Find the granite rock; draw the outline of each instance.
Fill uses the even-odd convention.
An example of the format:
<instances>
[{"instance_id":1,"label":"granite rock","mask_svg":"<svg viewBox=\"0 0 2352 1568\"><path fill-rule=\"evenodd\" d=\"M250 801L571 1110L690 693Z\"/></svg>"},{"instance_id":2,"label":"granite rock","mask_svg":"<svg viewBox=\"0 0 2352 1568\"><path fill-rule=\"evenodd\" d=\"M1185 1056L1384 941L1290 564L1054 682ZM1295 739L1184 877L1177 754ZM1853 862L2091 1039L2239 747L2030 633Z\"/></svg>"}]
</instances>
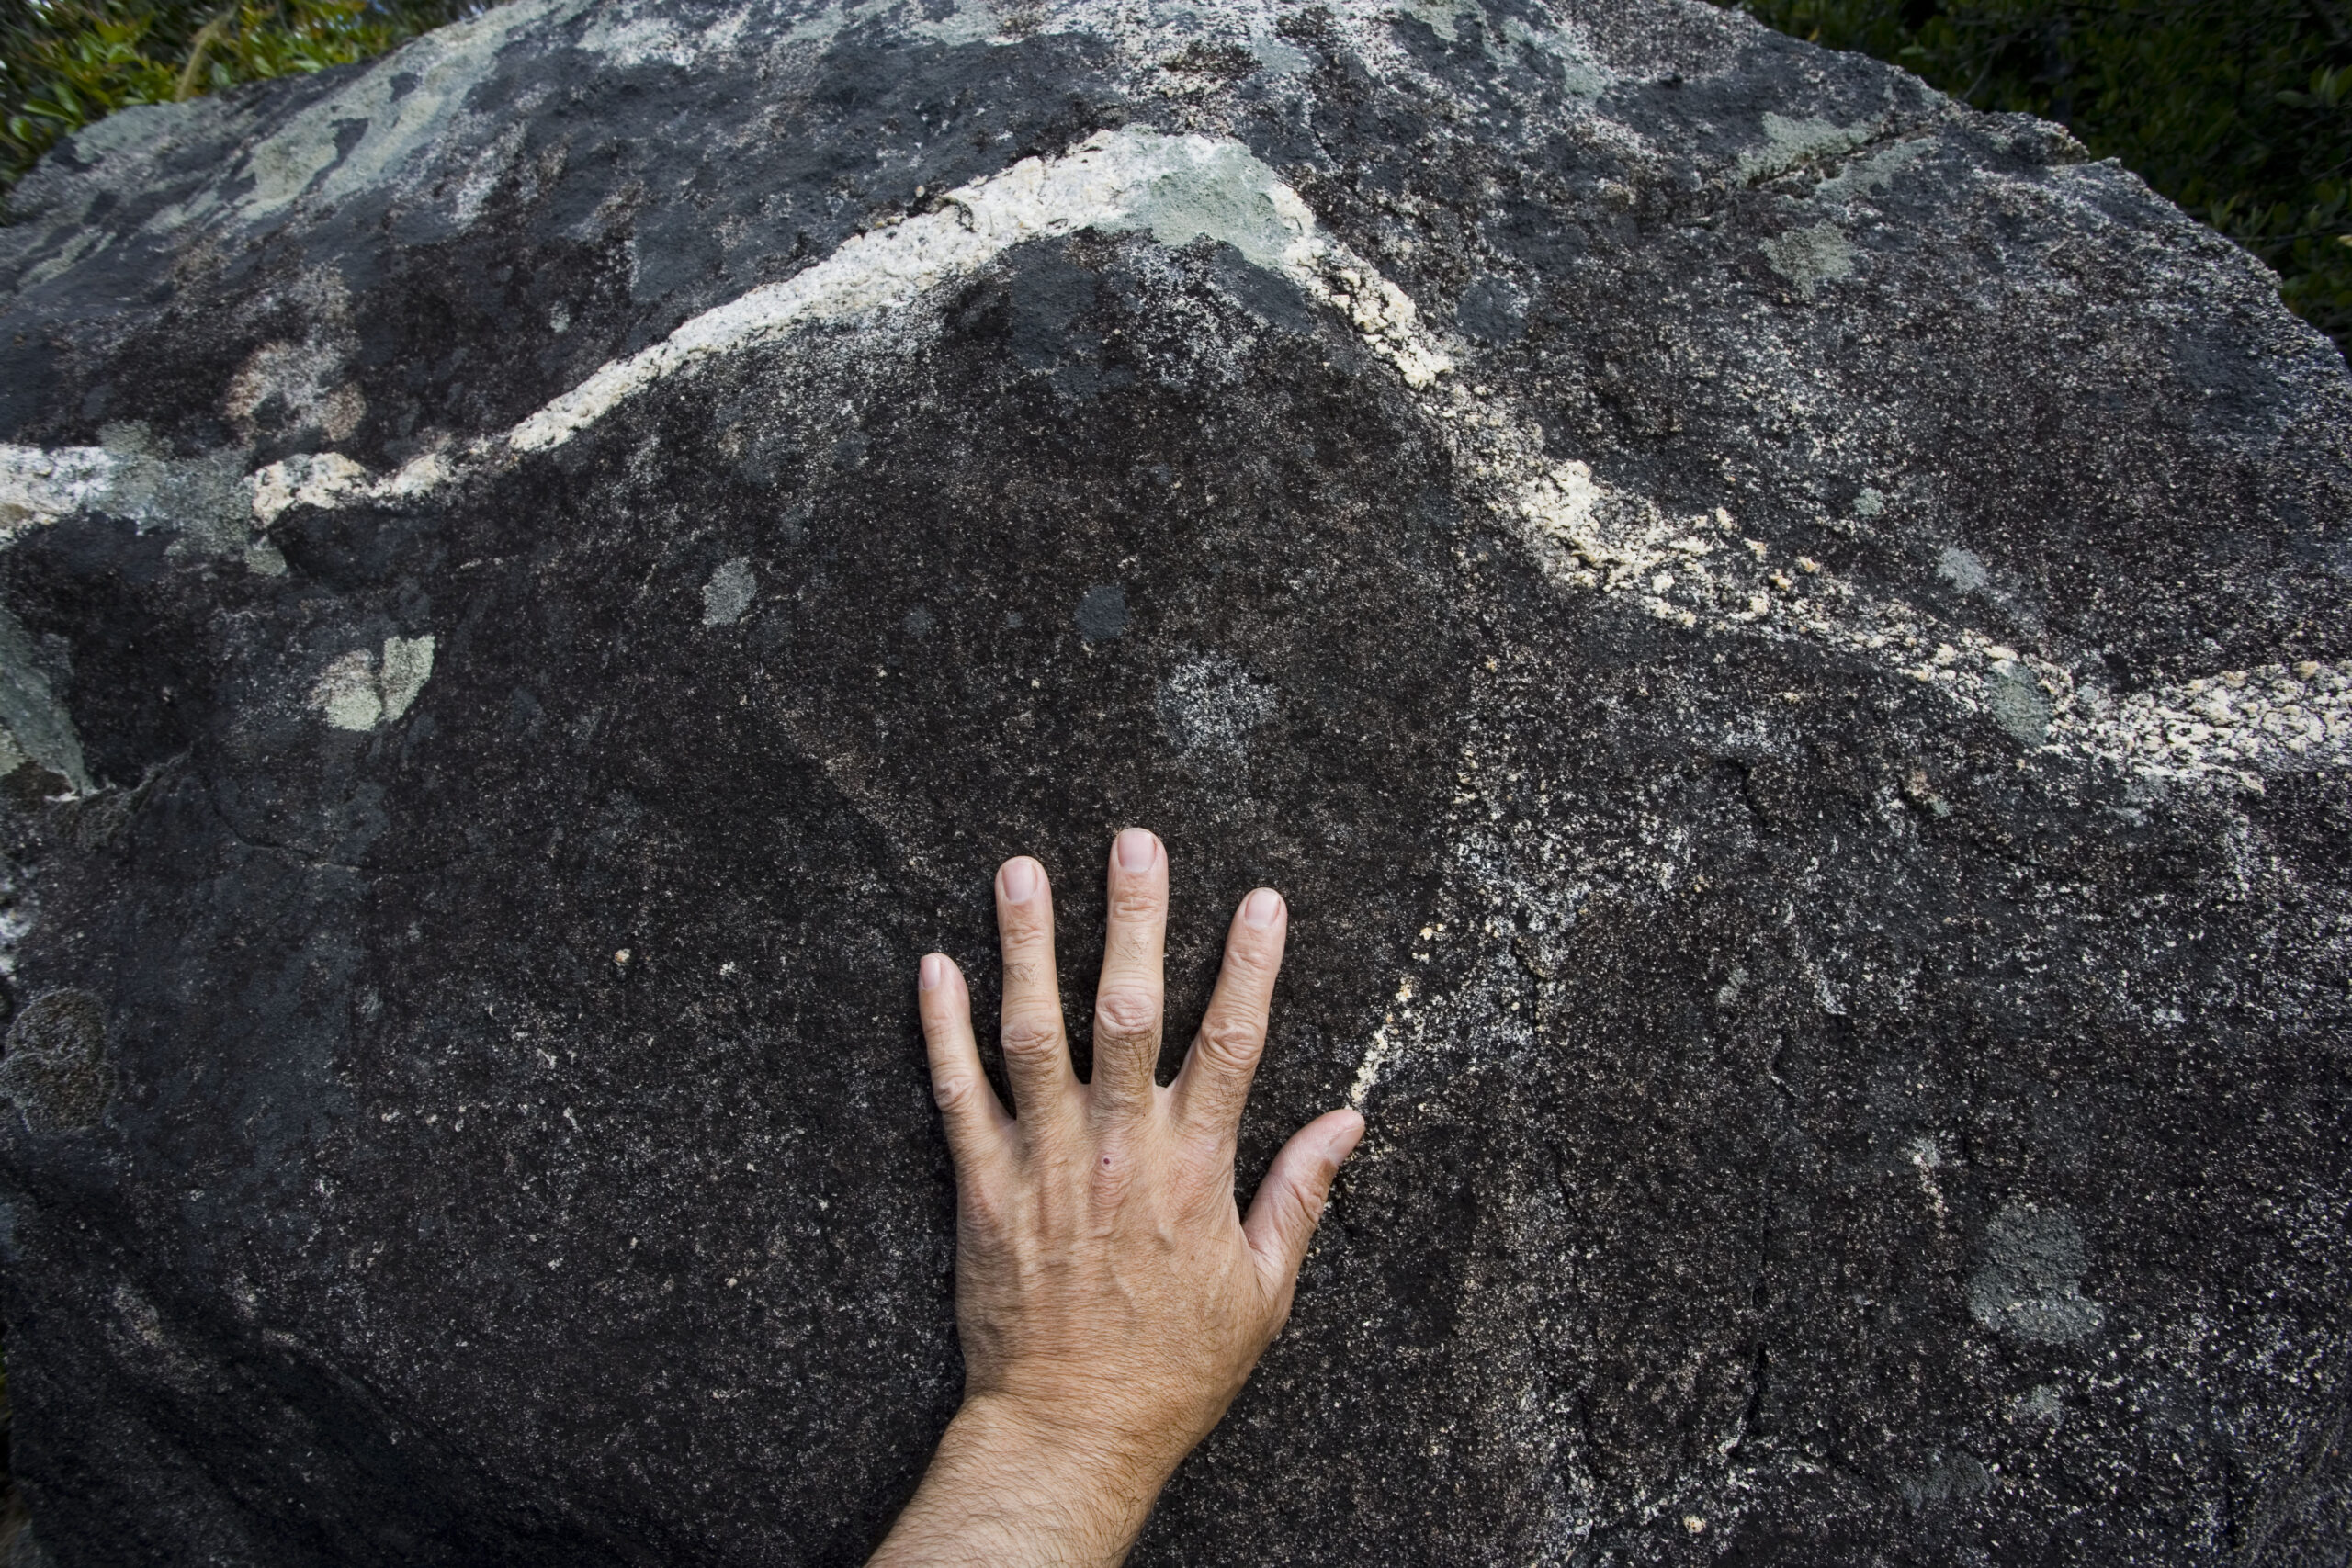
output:
<instances>
[{"instance_id":1,"label":"granite rock","mask_svg":"<svg viewBox=\"0 0 2352 1568\"><path fill-rule=\"evenodd\" d=\"M1154 825L1175 863L1174 1009L1197 1012L1224 910L1261 881L1289 892L1296 933L1241 1174L1313 1111L1351 1101L1370 1120L1276 1347L1148 1527L1136 1563L2340 1563L2352 1547L2352 379L2258 265L2045 123L1966 112L1898 72L1668 0L1158 6L1081 0L517 0L368 65L107 119L65 143L15 194L0 250L0 703L7 997L0 1233L15 1465L58 1564L856 1563L904 1499L956 1396L949 1172L925 1090L910 998L915 957L943 945L989 984L990 869L1025 849L1059 874L1068 991L1082 1026L1112 830Z\"/></svg>"}]
</instances>

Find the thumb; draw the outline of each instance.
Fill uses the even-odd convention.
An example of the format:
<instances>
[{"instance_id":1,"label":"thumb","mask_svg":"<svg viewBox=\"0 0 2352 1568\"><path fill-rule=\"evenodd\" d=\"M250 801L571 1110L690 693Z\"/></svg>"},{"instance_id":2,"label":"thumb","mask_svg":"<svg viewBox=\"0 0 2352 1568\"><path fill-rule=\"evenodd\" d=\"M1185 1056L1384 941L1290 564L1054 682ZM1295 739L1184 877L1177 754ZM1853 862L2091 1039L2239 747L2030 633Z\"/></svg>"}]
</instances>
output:
<instances>
[{"instance_id":1,"label":"thumb","mask_svg":"<svg viewBox=\"0 0 2352 1568\"><path fill-rule=\"evenodd\" d=\"M1324 1209L1329 1189L1340 1167L1356 1148L1366 1128L1363 1117L1353 1110L1342 1109L1325 1113L1296 1133L1282 1149L1261 1183L1244 1224L1245 1235L1271 1282L1286 1287L1296 1273Z\"/></svg>"}]
</instances>

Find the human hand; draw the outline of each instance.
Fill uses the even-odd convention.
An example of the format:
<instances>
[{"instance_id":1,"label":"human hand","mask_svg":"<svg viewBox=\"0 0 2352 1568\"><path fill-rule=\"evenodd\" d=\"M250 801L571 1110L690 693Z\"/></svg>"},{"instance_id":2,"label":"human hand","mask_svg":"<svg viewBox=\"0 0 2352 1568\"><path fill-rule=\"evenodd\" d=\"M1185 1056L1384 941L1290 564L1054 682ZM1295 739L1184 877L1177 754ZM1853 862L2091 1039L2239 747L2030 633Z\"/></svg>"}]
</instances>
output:
<instances>
[{"instance_id":1,"label":"human hand","mask_svg":"<svg viewBox=\"0 0 2352 1568\"><path fill-rule=\"evenodd\" d=\"M957 1323L966 1365L965 1400L920 1488L873 1562L874 1568L922 1564L1117 1564L1179 1461L1213 1427L1288 1315L1297 1271L1335 1174L1364 1131L1354 1111L1332 1111L1296 1133L1277 1156L1244 1221L1234 1195L1238 1122L1261 1054L1286 929L1287 907L1271 888L1252 892L1233 919L1210 1007L1181 1072L1165 1089L1154 1082L1160 1043L1169 862L1157 836L1129 828L1114 841L1109 871L1109 927L1095 1011L1092 1080L1076 1079L1063 1032L1045 868L1026 856L1005 862L995 883L1004 972L1001 1040L1017 1119L1001 1106L979 1065L964 976L942 953L922 961L921 1008L934 1089L956 1166L958 1192Z\"/></svg>"}]
</instances>

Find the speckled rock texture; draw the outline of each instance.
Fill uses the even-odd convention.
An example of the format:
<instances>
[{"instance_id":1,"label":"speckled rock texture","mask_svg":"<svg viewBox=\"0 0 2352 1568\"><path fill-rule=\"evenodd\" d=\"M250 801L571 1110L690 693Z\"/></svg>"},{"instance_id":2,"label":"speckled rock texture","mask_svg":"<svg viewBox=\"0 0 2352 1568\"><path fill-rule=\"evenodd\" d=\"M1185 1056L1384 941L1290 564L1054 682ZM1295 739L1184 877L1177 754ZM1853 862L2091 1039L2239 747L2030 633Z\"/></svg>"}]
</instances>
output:
<instances>
[{"instance_id":1,"label":"speckled rock texture","mask_svg":"<svg viewBox=\"0 0 2352 1568\"><path fill-rule=\"evenodd\" d=\"M1295 1317L1226 1422L1178 1475L1134 1555L1137 1564L2341 1564L2352 1548L2352 378L2257 265L2044 123L1965 112L1899 73L1668 0L1306 7L936 0L519 0L365 67L103 121L18 190L0 249L0 763L6 766L5 1302L14 1459L57 1564L855 1564L880 1537L956 1402L950 1175L921 1072L912 965L934 943L989 976L990 869L1025 849L1058 873L1080 1055L1111 831L1156 826L1176 865L1175 1004L1197 1011L1229 904L1261 880L1294 900L1294 951L1242 1151L1245 1183L1311 1112L1352 1100L1371 1125L1304 1274Z\"/></svg>"}]
</instances>

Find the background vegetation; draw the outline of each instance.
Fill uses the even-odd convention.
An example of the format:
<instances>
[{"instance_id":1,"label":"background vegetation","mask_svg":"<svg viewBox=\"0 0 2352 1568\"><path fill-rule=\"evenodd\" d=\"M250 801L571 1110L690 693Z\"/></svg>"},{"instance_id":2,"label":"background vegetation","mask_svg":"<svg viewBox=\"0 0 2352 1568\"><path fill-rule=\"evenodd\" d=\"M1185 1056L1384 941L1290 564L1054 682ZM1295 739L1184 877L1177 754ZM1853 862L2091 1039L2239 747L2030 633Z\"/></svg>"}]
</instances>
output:
<instances>
[{"instance_id":1,"label":"background vegetation","mask_svg":"<svg viewBox=\"0 0 2352 1568\"><path fill-rule=\"evenodd\" d=\"M1789 34L1889 60L1980 108L2025 111L2064 123L2098 157L2115 156L2190 212L2255 252L2280 274L2285 301L2352 352L2352 0L1721 0ZM123 106L184 99L232 85L349 62L381 51L424 29L479 11L492 0L0 0L0 193L62 136Z\"/></svg>"},{"instance_id":2,"label":"background vegetation","mask_svg":"<svg viewBox=\"0 0 2352 1568\"><path fill-rule=\"evenodd\" d=\"M482 9L482 0L0 0L0 191L14 184L61 137L125 106L183 100L242 83L317 70L377 54L424 30Z\"/></svg>"},{"instance_id":3,"label":"background vegetation","mask_svg":"<svg viewBox=\"0 0 2352 1568\"><path fill-rule=\"evenodd\" d=\"M1905 68L1978 108L2023 111L2064 123L2098 157L2115 157L2189 212L2246 246L2280 274L2285 301L2352 354L2352 0L1717 0L1738 6L1775 28L1835 48L1861 51Z\"/></svg>"}]
</instances>

